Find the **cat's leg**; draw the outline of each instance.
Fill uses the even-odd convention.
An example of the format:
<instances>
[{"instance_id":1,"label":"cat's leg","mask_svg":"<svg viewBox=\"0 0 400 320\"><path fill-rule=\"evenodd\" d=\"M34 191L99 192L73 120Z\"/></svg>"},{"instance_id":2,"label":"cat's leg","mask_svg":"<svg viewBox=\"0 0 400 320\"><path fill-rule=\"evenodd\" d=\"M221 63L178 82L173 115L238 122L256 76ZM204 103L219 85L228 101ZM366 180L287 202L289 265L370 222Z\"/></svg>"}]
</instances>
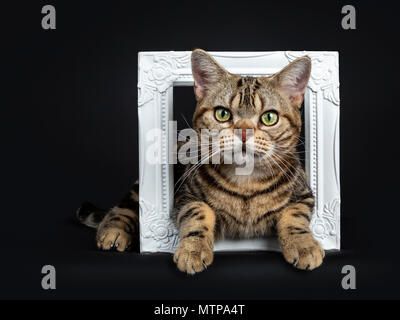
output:
<instances>
[{"instance_id":1,"label":"cat's leg","mask_svg":"<svg viewBox=\"0 0 400 320\"><path fill-rule=\"evenodd\" d=\"M314 238L309 227L310 220L312 215L310 205L304 200L303 203L294 203L288 206L278 214L277 218L276 229L278 234L278 238L285 260L300 269L307 270L311 270L320 266L325 255L324 251L319 243ZM312 198L309 202L313 202Z\"/></svg>"},{"instance_id":2,"label":"cat's leg","mask_svg":"<svg viewBox=\"0 0 400 320\"><path fill-rule=\"evenodd\" d=\"M138 213L139 206L138 201L138 195L136 190L132 190L119 204L110 210L98 226L96 238L97 246L102 249L107 250L114 248L119 251L124 251L128 249L134 239L138 237L139 220Z\"/></svg>"},{"instance_id":3,"label":"cat's leg","mask_svg":"<svg viewBox=\"0 0 400 320\"><path fill-rule=\"evenodd\" d=\"M203 271L206 267L212 263L213 259L214 234L215 226L215 213L206 203L199 201L193 201L182 207L177 216L177 223L179 228L180 242L174 256L174 260L180 270L189 274L194 274Z\"/></svg>"}]
</instances>

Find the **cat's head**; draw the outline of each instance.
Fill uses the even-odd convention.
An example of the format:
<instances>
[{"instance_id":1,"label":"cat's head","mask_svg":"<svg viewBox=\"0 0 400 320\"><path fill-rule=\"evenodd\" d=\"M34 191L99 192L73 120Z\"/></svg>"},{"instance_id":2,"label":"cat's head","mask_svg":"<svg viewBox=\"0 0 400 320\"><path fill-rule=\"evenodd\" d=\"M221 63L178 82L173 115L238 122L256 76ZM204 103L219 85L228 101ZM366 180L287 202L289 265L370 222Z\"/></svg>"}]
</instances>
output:
<instances>
[{"instance_id":1,"label":"cat's head","mask_svg":"<svg viewBox=\"0 0 400 320\"><path fill-rule=\"evenodd\" d=\"M236 140L242 141L253 148L255 163L271 162L271 157L277 158L285 156L295 151L301 129L301 107L311 70L311 61L309 57L304 56L293 61L279 72L269 77L244 77L230 73L223 68L213 57L203 50L197 49L192 52L192 71L195 83L194 88L197 104L196 110L193 117L193 126L195 130L206 129L216 129L224 132L222 146L226 148ZM251 129L252 134L243 134L243 129Z\"/></svg>"}]
</instances>

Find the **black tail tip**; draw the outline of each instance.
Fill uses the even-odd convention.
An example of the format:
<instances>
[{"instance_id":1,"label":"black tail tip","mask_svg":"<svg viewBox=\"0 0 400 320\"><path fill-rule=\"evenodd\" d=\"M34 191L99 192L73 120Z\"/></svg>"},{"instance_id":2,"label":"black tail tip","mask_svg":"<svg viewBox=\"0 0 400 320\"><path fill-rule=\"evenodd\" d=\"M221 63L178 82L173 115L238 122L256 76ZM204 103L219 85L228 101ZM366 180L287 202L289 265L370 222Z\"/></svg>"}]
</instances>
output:
<instances>
[{"instance_id":1,"label":"black tail tip","mask_svg":"<svg viewBox=\"0 0 400 320\"><path fill-rule=\"evenodd\" d=\"M92 213L99 210L96 206L89 202L84 202L78 209L76 213L77 218L79 221L83 221Z\"/></svg>"}]
</instances>

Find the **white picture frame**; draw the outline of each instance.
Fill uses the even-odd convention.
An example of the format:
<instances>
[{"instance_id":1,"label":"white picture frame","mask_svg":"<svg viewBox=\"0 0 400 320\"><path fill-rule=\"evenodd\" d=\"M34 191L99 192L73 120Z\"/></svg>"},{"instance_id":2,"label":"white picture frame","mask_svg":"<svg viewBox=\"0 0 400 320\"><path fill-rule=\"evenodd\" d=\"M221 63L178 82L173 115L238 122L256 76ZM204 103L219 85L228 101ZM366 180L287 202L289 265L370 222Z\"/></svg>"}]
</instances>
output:
<instances>
[{"instance_id":1,"label":"white picture frame","mask_svg":"<svg viewBox=\"0 0 400 320\"><path fill-rule=\"evenodd\" d=\"M312 61L312 72L304 98L305 116L305 158L308 183L314 192L316 203L310 226L315 237L321 244L325 250L340 250L340 186L339 163L339 116L340 110L339 87L339 69L338 52L312 51L276 51L272 52L209 52L224 67L232 73L253 76L266 76L276 73L297 57L308 55ZM173 86L194 86L190 62L191 51L172 52L138 52L138 105L139 127L139 158L140 252L174 252L179 240L178 232L170 218L170 211L173 207L174 184L173 177L173 165L168 164L168 151L169 121L173 119ZM276 239L252 239L250 240L222 241L215 243L215 251L260 250L280 250ZM150 142L146 138L146 133L155 128L160 129L163 133L160 143L160 154L163 160L161 163L153 164L145 160Z\"/></svg>"}]
</instances>

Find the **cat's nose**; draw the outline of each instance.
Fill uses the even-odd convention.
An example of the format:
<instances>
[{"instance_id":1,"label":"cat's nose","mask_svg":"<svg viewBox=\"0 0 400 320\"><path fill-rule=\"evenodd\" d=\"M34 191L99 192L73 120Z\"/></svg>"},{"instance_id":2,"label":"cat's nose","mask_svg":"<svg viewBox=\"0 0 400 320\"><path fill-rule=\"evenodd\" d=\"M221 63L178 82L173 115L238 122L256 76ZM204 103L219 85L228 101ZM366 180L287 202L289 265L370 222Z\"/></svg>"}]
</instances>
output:
<instances>
[{"instance_id":1,"label":"cat's nose","mask_svg":"<svg viewBox=\"0 0 400 320\"><path fill-rule=\"evenodd\" d=\"M238 121L235 125L235 133L241 140L244 143L248 140L251 135L252 137L253 132L255 128L253 122L247 119L245 119Z\"/></svg>"},{"instance_id":2,"label":"cat's nose","mask_svg":"<svg viewBox=\"0 0 400 320\"><path fill-rule=\"evenodd\" d=\"M249 139L249 138L253 136L253 132L254 133L252 129L236 129L235 132L239 139L241 139L242 143L246 143Z\"/></svg>"},{"instance_id":3,"label":"cat's nose","mask_svg":"<svg viewBox=\"0 0 400 320\"><path fill-rule=\"evenodd\" d=\"M242 130L242 134L241 135L242 141L243 143L246 142L247 137L246 130Z\"/></svg>"}]
</instances>

